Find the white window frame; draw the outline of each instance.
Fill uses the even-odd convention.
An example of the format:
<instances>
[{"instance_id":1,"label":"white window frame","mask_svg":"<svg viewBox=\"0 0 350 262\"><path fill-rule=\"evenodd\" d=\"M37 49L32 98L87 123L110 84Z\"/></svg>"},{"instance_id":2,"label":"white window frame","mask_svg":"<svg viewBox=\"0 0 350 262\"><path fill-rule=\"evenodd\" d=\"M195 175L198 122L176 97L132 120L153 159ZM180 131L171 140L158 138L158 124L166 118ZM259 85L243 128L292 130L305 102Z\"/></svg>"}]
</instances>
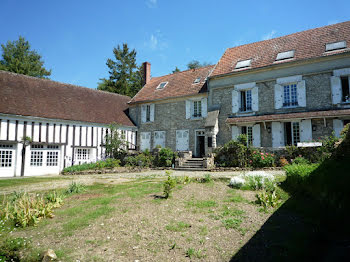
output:
<instances>
[{"instance_id":1,"label":"white window frame","mask_svg":"<svg viewBox=\"0 0 350 262\"><path fill-rule=\"evenodd\" d=\"M201 118L202 116L202 101L200 100L195 100L193 101L192 102L192 118Z\"/></svg>"},{"instance_id":2,"label":"white window frame","mask_svg":"<svg viewBox=\"0 0 350 262\"><path fill-rule=\"evenodd\" d=\"M253 100L252 95L252 89L247 89L245 90L240 90L240 109L239 107L240 112L251 112L252 110L252 104ZM245 96L245 108L243 108L243 102L242 100L243 94L241 93L245 93L244 98Z\"/></svg>"},{"instance_id":3,"label":"white window frame","mask_svg":"<svg viewBox=\"0 0 350 262\"><path fill-rule=\"evenodd\" d=\"M160 90L158 89L164 89L168 83L169 82L161 82L157 87L156 89Z\"/></svg>"},{"instance_id":4,"label":"white window frame","mask_svg":"<svg viewBox=\"0 0 350 262\"><path fill-rule=\"evenodd\" d=\"M341 103L350 103L350 76L348 75L342 75L344 76L340 76L341 92ZM346 78L347 78L348 84L348 94L349 95L345 96L343 90L344 89L343 86L343 79Z\"/></svg>"},{"instance_id":5,"label":"white window frame","mask_svg":"<svg viewBox=\"0 0 350 262\"><path fill-rule=\"evenodd\" d=\"M298 90L297 83L295 82L291 83L287 83L282 85L283 87L283 108L287 108L298 107ZM286 88L288 88L288 90L286 93ZM294 89L294 93L293 91ZM294 97L294 101L293 99Z\"/></svg>"},{"instance_id":6,"label":"white window frame","mask_svg":"<svg viewBox=\"0 0 350 262\"><path fill-rule=\"evenodd\" d=\"M291 131L290 129L292 142L291 144L295 146L297 146L298 143L301 142L301 125L299 121L293 121L289 122L284 122L284 124L289 123L291 123ZM285 139L284 144L287 145L287 141ZM298 133L296 133L296 124L298 128L297 129ZM285 127L284 128L285 130Z\"/></svg>"},{"instance_id":7,"label":"white window frame","mask_svg":"<svg viewBox=\"0 0 350 262\"><path fill-rule=\"evenodd\" d=\"M59 152L57 151L47 151L46 154L46 166L54 167L58 166L59 158Z\"/></svg>"},{"instance_id":8,"label":"white window frame","mask_svg":"<svg viewBox=\"0 0 350 262\"><path fill-rule=\"evenodd\" d=\"M42 149L38 150L33 150L31 151L30 164L31 167L42 167L44 163L44 150Z\"/></svg>"},{"instance_id":9,"label":"white window frame","mask_svg":"<svg viewBox=\"0 0 350 262\"><path fill-rule=\"evenodd\" d=\"M243 132L243 128L246 128L247 142L247 146L252 145L253 143L253 126L251 125L247 125L249 126L241 126L240 128L241 132L239 133L244 134Z\"/></svg>"},{"instance_id":10,"label":"white window frame","mask_svg":"<svg viewBox=\"0 0 350 262\"><path fill-rule=\"evenodd\" d=\"M91 158L91 148L75 148L74 152L75 154L75 160L82 161L89 161Z\"/></svg>"},{"instance_id":11,"label":"white window frame","mask_svg":"<svg viewBox=\"0 0 350 262\"><path fill-rule=\"evenodd\" d=\"M14 158L14 154L13 145L11 144L1 144L0 147L0 168L12 168L14 163L13 162Z\"/></svg>"}]
</instances>

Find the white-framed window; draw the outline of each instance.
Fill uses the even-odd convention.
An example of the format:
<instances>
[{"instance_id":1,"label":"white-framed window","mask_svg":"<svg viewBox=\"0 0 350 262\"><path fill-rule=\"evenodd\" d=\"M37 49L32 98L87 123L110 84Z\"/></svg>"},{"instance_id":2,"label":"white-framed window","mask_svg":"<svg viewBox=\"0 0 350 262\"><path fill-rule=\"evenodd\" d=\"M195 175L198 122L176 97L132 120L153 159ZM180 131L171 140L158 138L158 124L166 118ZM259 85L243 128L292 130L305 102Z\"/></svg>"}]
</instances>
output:
<instances>
[{"instance_id":1,"label":"white-framed window","mask_svg":"<svg viewBox=\"0 0 350 262\"><path fill-rule=\"evenodd\" d=\"M202 105L201 100L197 100L199 101L193 101L193 116L194 118L201 117L202 117Z\"/></svg>"},{"instance_id":2,"label":"white-framed window","mask_svg":"<svg viewBox=\"0 0 350 262\"><path fill-rule=\"evenodd\" d=\"M285 127L285 145L294 145L296 146L299 141L300 143L300 123L298 122L288 122L284 123Z\"/></svg>"},{"instance_id":3,"label":"white-framed window","mask_svg":"<svg viewBox=\"0 0 350 262\"><path fill-rule=\"evenodd\" d=\"M143 104L145 105L141 105L141 122L144 123L154 122L155 104Z\"/></svg>"},{"instance_id":4,"label":"white-framed window","mask_svg":"<svg viewBox=\"0 0 350 262\"><path fill-rule=\"evenodd\" d=\"M245 134L247 137L247 145L252 145L253 141L253 127L251 126L242 126L241 129L241 134Z\"/></svg>"},{"instance_id":5,"label":"white-framed window","mask_svg":"<svg viewBox=\"0 0 350 262\"><path fill-rule=\"evenodd\" d=\"M240 91L240 110L241 112L252 111L252 90L244 90Z\"/></svg>"},{"instance_id":6,"label":"white-framed window","mask_svg":"<svg viewBox=\"0 0 350 262\"><path fill-rule=\"evenodd\" d=\"M200 83L201 78L199 77L195 79L193 83L195 84Z\"/></svg>"},{"instance_id":7,"label":"white-framed window","mask_svg":"<svg viewBox=\"0 0 350 262\"><path fill-rule=\"evenodd\" d=\"M36 151L31 151L31 155L30 164L32 166L42 166L43 164L43 151L41 150L34 150Z\"/></svg>"},{"instance_id":8,"label":"white-framed window","mask_svg":"<svg viewBox=\"0 0 350 262\"><path fill-rule=\"evenodd\" d=\"M283 87L283 107L287 107L298 106L298 101L297 84L295 83L291 83L289 84L284 84Z\"/></svg>"},{"instance_id":9,"label":"white-framed window","mask_svg":"<svg viewBox=\"0 0 350 262\"><path fill-rule=\"evenodd\" d=\"M75 150L76 156L76 160L89 160L90 158L91 149L89 148L76 148L76 152Z\"/></svg>"},{"instance_id":10,"label":"white-framed window","mask_svg":"<svg viewBox=\"0 0 350 262\"><path fill-rule=\"evenodd\" d=\"M48 151L47 154L46 161L46 165L49 166L58 166L58 151Z\"/></svg>"},{"instance_id":11,"label":"white-framed window","mask_svg":"<svg viewBox=\"0 0 350 262\"><path fill-rule=\"evenodd\" d=\"M9 147L7 146L13 146L11 145L2 145L0 146L4 148L0 148L0 167L12 167L12 156L13 152L12 150L4 149Z\"/></svg>"},{"instance_id":12,"label":"white-framed window","mask_svg":"<svg viewBox=\"0 0 350 262\"><path fill-rule=\"evenodd\" d=\"M244 60L238 61L235 67L235 69L237 69L246 68L251 66L251 59L247 59L249 60Z\"/></svg>"},{"instance_id":13,"label":"white-framed window","mask_svg":"<svg viewBox=\"0 0 350 262\"><path fill-rule=\"evenodd\" d=\"M340 77L341 81L341 88L342 94L341 101L346 103L349 102L350 102L350 86L349 81L350 83L350 77L348 76L342 76Z\"/></svg>"},{"instance_id":14,"label":"white-framed window","mask_svg":"<svg viewBox=\"0 0 350 262\"><path fill-rule=\"evenodd\" d=\"M161 82L157 87L156 89L162 89L169 83L167 82Z\"/></svg>"}]
</instances>

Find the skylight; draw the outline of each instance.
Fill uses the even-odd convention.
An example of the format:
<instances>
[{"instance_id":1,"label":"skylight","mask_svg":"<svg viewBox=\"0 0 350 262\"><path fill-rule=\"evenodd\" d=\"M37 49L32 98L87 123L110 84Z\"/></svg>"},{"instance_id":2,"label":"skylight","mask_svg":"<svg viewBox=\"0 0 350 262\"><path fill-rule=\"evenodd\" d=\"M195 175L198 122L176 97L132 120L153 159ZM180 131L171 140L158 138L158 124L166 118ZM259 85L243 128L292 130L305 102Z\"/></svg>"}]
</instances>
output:
<instances>
[{"instance_id":1,"label":"skylight","mask_svg":"<svg viewBox=\"0 0 350 262\"><path fill-rule=\"evenodd\" d=\"M200 83L200 79L202 78L199 77L195 79L193 83L196 84L196 83Z\"/></svg>"},{"instance_id":2,"label":"skylight","mask_svg":"<svg viewBox=\"0 0 350 262\"><path fill-rule=\"evenodd\" d=\"M166 86L168 82L161 82L156 89L162 89Z\"/></svg>"},{"instance_id":3,"label":"skylight","mask_svg":"<svg viewBox=\"0 0 350 262\"><path fill-rule=\"evenodd\" d=\"M291 51L282 52L278 53L276 59L276 61L287 59L293 58L294 56L295 51L293 50L289 50Z\"/></svg>"},{"instance_id":4,"label":"skylight","mask_svg":"<svg viewBox=\"0 0 350 262\"><path fill-rule=\"evenodd\" d=\"M249 67L251 66L251 59L247 60L243 60L238 62L237 63L235 67L235 69L237 69Z\"/></svg>"},{"instance_id":5,"label":"skylight","mask_svg":"<svg viewBox=\"0 0 350 262\"><path fill-rule=\"evenodd\" d=\"M331 51L345 48L347 47L346 42L347 41L339 41L341 42L330 43L326 44L326 51Z\"/></svg>"}]
</instances>

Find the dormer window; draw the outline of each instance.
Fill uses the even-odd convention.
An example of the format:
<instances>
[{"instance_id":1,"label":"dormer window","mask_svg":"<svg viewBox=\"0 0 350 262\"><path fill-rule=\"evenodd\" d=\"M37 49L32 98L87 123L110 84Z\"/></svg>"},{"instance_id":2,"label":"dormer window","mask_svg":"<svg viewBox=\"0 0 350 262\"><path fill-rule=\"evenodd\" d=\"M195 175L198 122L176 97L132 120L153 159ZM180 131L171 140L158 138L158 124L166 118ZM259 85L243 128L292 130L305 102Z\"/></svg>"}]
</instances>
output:
<instances>
[{"instance_id":1,"label":"dormer window","mask_svg":"<svg viewBox=\"0 0 350 262\"><path fill-rule=\"evenodd\" d=\"M246 68L251 66L251 59L247 60L243 60L238 62L237 63L235 67L235 69L237 69Z\"/></svg>"},{"instance_id":2,"label":"dormer window","mask_svg":"<svg viewBox=\"0 0 350 262\"><path fill-rule=\"evenodd\" d=\"M347 41L339 41L341 42L330 43L326 44L326 52L329 51L337 50L346 48L347 47L346 42Z\"/></svg>"},{"instance_id":3,"label":"dormer window","mask_svg":"<svg viewBox=\"0 0 350 262\"><path fill-rule=\"evenodd\" d=\"M195 84L200 83L200 79L202 78L199 77L195 79L193 83Z\"/></svg>"},{"instance_id":4,"label":"dormer window","mask_svg":"<svg viewBox=\"0 0 350 262\"><path fill-rule=\"evenodd\" d=\"M287 59L294 58L294 55L295 51L293 50L289 50L291 51L282 52L278 53L276 59L276 61L284 60Z\"/></svg>"},{"instance_id":5,"label":"dormer window","mask_svg":"<svg viewBox=\"0 0 350 262\"><path fill-rule=\"evenodd\" d=\"M163 89L168 83L169 82L161 82L156 89Z\"/></svg>"}]
</instances>

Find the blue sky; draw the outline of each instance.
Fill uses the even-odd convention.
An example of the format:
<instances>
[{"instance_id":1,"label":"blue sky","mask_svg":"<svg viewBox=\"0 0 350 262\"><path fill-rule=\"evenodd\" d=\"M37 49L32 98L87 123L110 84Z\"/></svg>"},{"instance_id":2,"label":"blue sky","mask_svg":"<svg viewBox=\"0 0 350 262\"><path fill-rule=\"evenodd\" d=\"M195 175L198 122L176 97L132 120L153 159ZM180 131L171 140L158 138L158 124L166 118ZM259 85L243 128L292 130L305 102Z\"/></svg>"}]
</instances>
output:
<instances>
[{"instance_id":1,"label":"blue sky","mask_svg":"<svg viewBox=\"0 0 350 262\"><path fill-rule=\"evenodd\" d=\"M280 36L312 28L349 20L350 0L316 1L299 0L269 1L238 1L220 0L214 1L198 0L123 0L49 0L0 0L0 43L16 40L20 34L29 41L33 49L43 56L47 68L52 69L51 79L96 89L99 78L108 77L108 70L105 64L107 59L113 57L112 48L125 42L132 48L136 48L138 65L147 60L151 63L152 77L168 74L177 66L184 71L188 62L194 59L204 62L216 63L226 48Z\"/></svg>"}]
</instances>

